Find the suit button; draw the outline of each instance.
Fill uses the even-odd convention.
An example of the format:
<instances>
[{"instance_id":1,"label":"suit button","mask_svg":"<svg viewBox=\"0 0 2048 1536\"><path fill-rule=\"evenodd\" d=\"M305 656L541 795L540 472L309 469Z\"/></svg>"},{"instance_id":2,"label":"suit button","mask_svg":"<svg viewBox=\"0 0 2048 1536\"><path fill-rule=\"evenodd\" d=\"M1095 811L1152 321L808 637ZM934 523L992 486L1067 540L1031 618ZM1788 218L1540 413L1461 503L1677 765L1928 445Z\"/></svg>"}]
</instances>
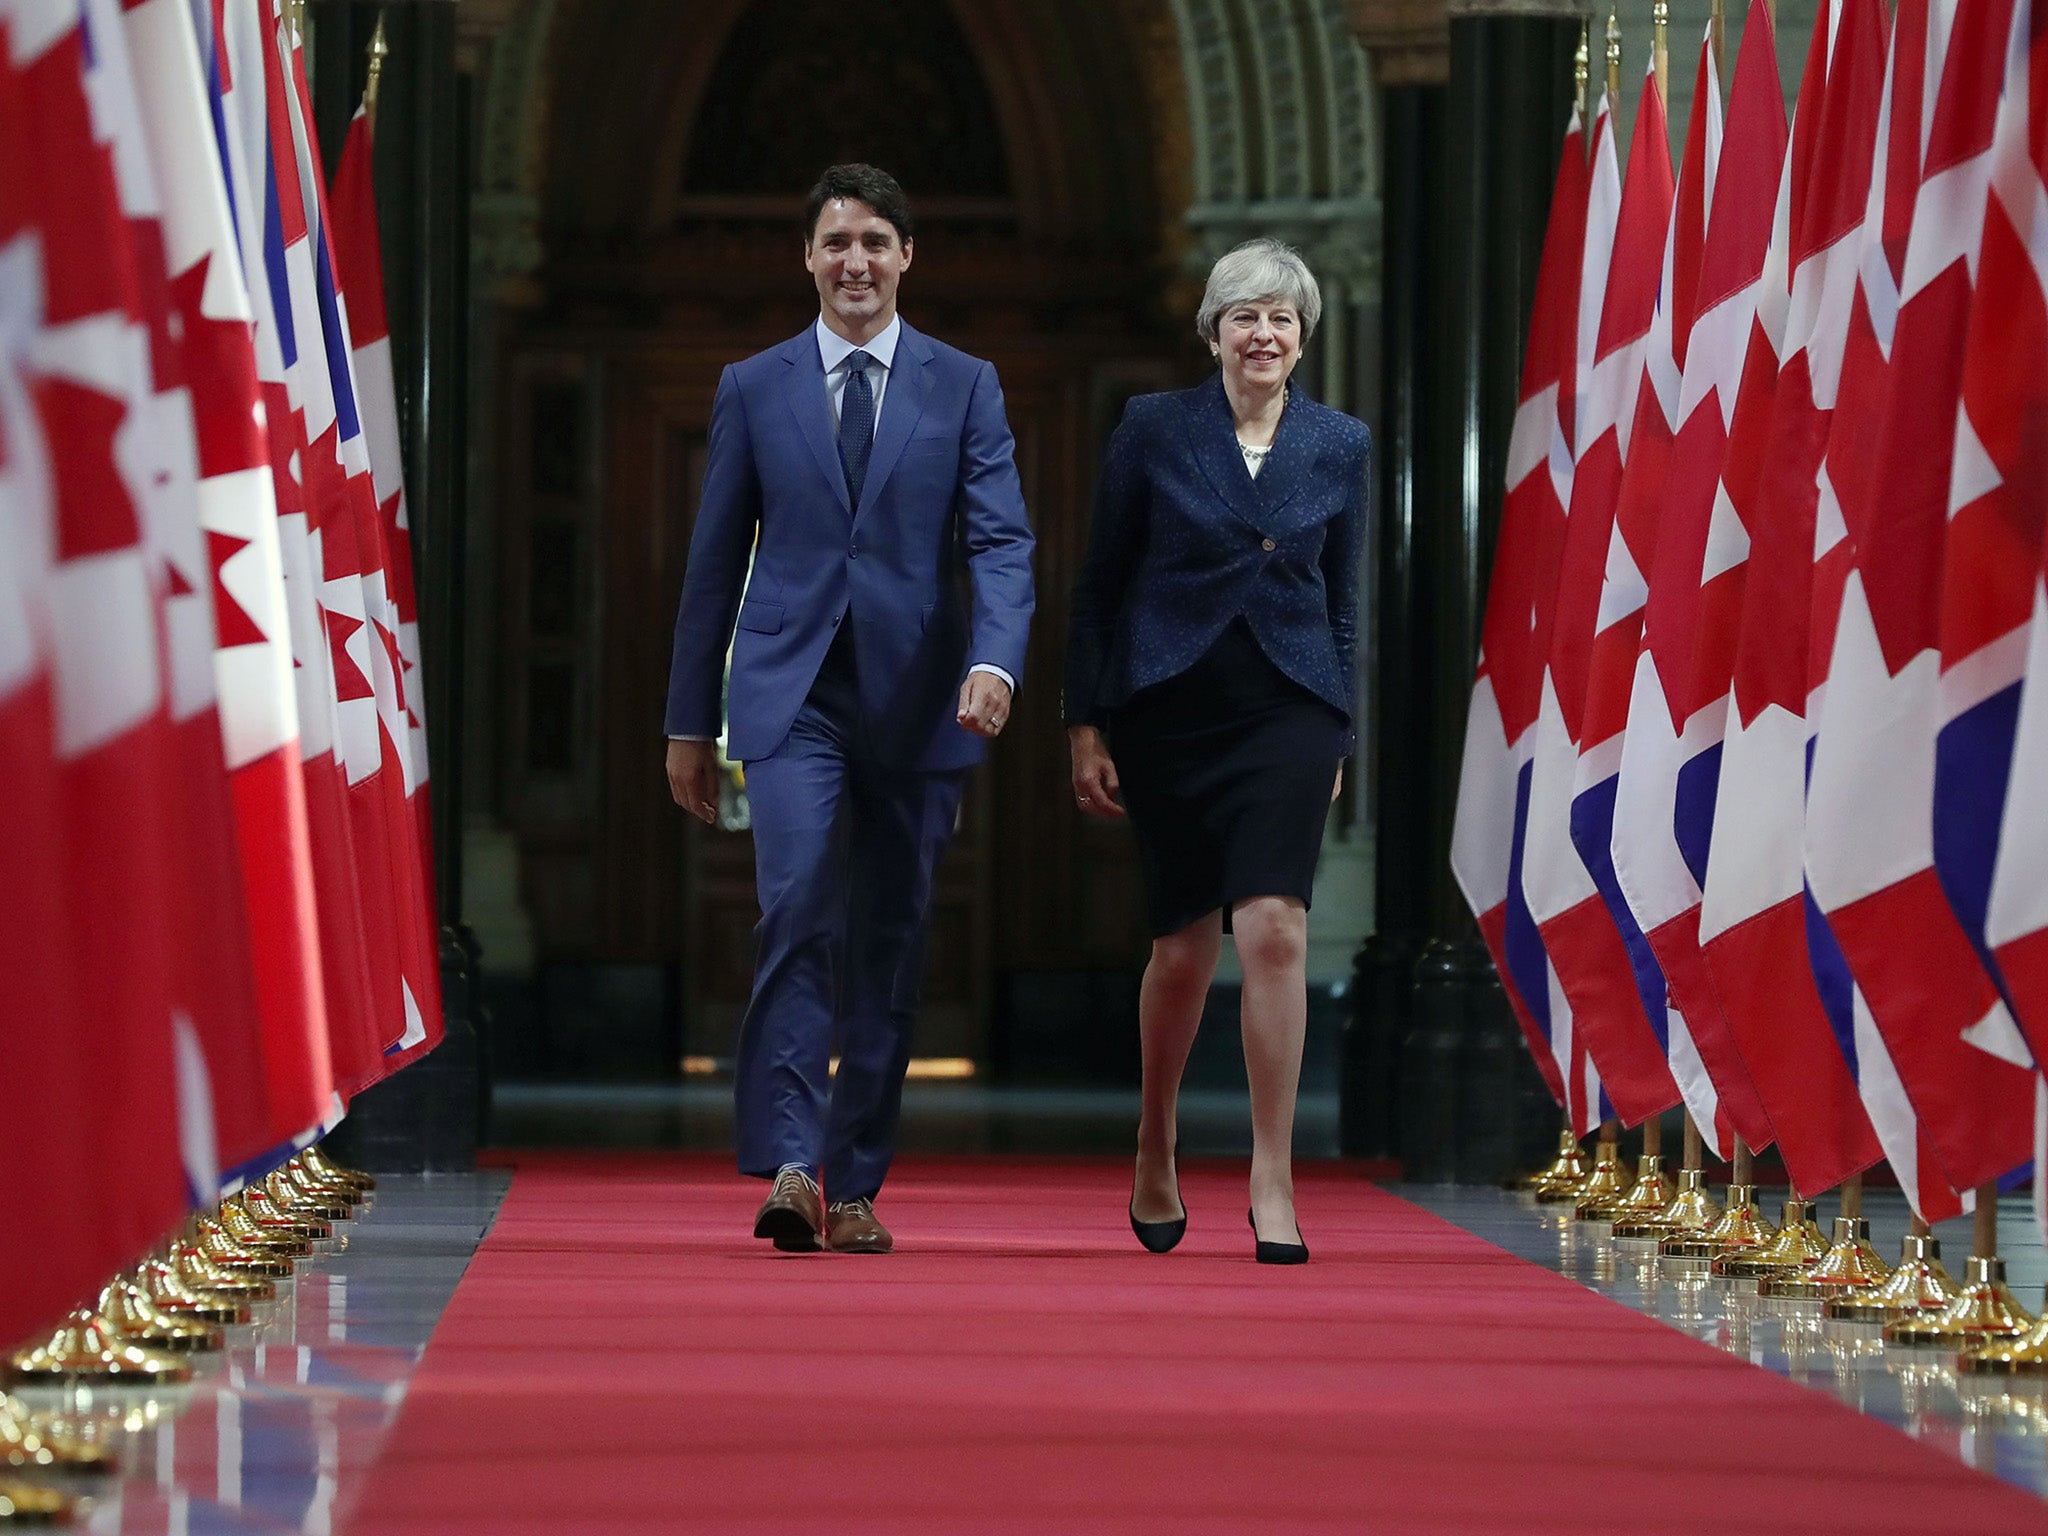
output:
<instances>
[{"instance_id":1,"label":"suit button","mask_svg":"<svg viewBox=\"0 0 2048 1536\"><path fill-rule=\"evenodd\" d=\"M1276 550L1276 545L1274 539L1267 538L1262 541L1262 547L1265 551L1270 552Z\"/></svg>"},{"instance_id":2,"label":"suit button","mask_svg":"<svg viewBox=\"0 0 2048 1536\"><path fill-rule=\"evenodd\" d=\"M849 558L857 558L859 553L858 546L852 546L849 551Z\"/></svg>"}]
</instances>

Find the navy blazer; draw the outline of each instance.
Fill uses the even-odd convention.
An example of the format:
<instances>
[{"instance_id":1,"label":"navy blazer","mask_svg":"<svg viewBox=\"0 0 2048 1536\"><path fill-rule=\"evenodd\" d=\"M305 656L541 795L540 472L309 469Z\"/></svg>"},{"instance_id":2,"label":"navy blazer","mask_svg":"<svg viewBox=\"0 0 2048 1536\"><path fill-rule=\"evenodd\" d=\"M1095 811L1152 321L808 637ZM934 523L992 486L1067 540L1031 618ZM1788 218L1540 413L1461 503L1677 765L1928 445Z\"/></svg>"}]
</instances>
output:
<instances>
[{"instance_id":1,"label":"navy blazer","mask_svg":"<svg viewBox=\"0 0 2048 1536\"><path fill-rule=\"evenodd\" d=\"M1193 389L1133 397L1108 445L1088 552L1074 591L1062 710L1067 723L1100 725L1136 691L1176 676L1201 659L1234 619L1243 616L1265 654L1290 678L1355 721L1357 570L1367 529L1371 435L1361 422L1291 391L1264 466L1255 480L1245 465L1220 372ZM1355 749L1355 729L1346 733L1346 751Z\"/></svg>"},{"instance_id":2,"label":"navy blazer","mask_svg":"<svg viewBox=\"0 0 2048 1536\"><path fill-rule=\"evenodd\" d=\"M957 724L957 697L968 667L987 662L1022 682L1033 595L1032 544L1000 386L991 365L923 335L904 322L858 507L851 505L814 328L724 370L714 399L706 470L676 623L666 721L668 735L716 736L729 644L728 753L742 763L770 756L785 738L843 619L853 622L862 716L874 752L892 765L929 771L964 767L980 760L986 743Z\"/></svg>"}]
</instances>

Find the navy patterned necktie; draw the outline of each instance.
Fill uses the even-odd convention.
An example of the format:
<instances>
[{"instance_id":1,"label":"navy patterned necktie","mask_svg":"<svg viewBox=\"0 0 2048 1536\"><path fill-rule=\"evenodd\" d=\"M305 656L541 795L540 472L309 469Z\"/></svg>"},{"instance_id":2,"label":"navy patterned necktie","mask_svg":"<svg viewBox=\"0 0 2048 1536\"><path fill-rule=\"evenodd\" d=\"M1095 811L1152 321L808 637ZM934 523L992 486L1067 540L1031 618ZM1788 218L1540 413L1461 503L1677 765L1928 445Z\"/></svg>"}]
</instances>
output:
<instances>
[{"instance_id":1,"label":"navy patterned necktie","mask_svg":"<svg viewBox=\"0 0 2048 1536\"><path fill-rule=\"evenodd\" d=\"M848 371L843 394L839 421L837 446L853 507L859 507L866 472L872 452L875 429L874 395L866 373L872 359L865 350L854 350L845 361Z\"/></svg>"}]
</instances>

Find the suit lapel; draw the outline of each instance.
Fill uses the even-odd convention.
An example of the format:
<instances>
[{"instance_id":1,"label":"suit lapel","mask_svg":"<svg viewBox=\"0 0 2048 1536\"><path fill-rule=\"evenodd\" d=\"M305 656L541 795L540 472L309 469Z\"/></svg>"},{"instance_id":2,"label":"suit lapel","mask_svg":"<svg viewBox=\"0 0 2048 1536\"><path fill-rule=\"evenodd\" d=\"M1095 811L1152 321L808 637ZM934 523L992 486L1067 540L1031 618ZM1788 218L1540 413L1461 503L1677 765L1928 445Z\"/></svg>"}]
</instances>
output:
<instances>
[{"instance_id":1,"label":"suit lapel","mask_svg":"<svg viewBox=\"0 0 2048 1536\"><path fill-rule=\"evenodd\" d=\"M904 321L900 331L894 363L886 387L873 451L863 485L860 510L871 507L897 464L925 408L931 387L926 366L935 354L928 340Z\"/></svg>"},{"instance_id":2,"label":"suit lapel","mask_svg":"<svg viewBox=\"0 0 2048 1536\"><path fill-rule=\"evenodd\" d=\"M1272 519L1297 492L1307 451L1301 433L1296 400L1292 394L1284 408L1270 452L1256 480L1247 468L1237 439L1235 423L1220 372L1193 391L1189 401L1189 439L1197 461L1216 492L1238 517L1271 536L1279 532Z\"/></svg>"},{"instance_id":3,"label":"suit lapel","mask_svg":"<svg viewBox=\"0 0 2048 1536\"><path fill-rule=\"evenodd\" d=\"M782 347L782 355L790 367L785 383L785 397L804 439L843 510L852 513L843 467L840 463L820 353L813 328L809 328Z\"/></svg>"}]
</instances>

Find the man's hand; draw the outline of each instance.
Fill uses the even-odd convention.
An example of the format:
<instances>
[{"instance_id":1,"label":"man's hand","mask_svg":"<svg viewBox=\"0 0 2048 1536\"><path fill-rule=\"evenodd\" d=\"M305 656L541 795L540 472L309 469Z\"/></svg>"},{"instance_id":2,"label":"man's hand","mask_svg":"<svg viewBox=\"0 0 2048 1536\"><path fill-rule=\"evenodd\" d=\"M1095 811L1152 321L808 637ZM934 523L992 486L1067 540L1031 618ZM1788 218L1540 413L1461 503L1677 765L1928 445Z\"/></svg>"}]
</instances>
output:
<instances>
[{"instance_id":1,"label":"man's hand","mask_svg":"<svg viewBox=\"0 0 2048 1536\"><path fill-rule=\"evenodd\" d=\"M671 740L667 746L666 771L672 796L677 804L708 825L715 824L719 800L718 771L715 742L704 740Z\"/></svg>"},{"instance_id":2,"label":"man's hand","mask_svg":"<svg viewBox=\"0 0 2048 1536\"><path fill-rule=\"evenodd\" d=\"M1001 733L1009 716L1012 691L1001 679L986 671L973 671L968 674L962 687L957 715L958 723L974 734L992 739Z\"/></svg>"},{"instance_id":3,"label":"man's hand","mask_svg":"<svg viewBox=\"0 0 2048 1536\"><path fill-rule=\"evenodd\" d=\"M1103 818L1123 818L1127 813L1117 799L1120 785L1116 769L1098 730L1090 725L1069 728L1073 788L1079 808L1086 814Z\"/></svg>"},{"instance_id":4,"label":"man's hand","mask_svg":"<svg viewBox=\"0 0 2048 1536\"><path fill-rule=\"evenodd\" d=\"M1335 803L1341 794L1344 774L1343 764L1340 762L1337 769L1335 780L1331 794L1331 802Z\"/></svg>"}]
</instances>

